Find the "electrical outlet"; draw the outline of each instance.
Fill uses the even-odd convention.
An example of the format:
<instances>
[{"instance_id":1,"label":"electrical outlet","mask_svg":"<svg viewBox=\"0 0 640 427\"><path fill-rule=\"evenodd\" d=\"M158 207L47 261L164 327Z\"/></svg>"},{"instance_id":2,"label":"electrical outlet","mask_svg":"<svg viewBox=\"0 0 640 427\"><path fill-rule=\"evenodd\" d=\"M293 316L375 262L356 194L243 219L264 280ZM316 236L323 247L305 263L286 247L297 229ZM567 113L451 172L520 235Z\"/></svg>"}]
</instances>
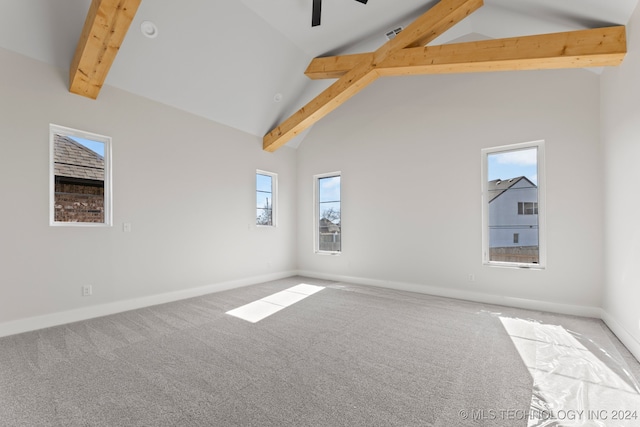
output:
<instances>
[{"instance_id":1,"label":"electrical outlet","mask_svg":"<svg viewBox=\"0 0 640 427\"><path fill-rule=\"evenodd\" d=\"M86 285L82 287L82 296L91 296L92 294L92 286L90 285Z\"/></svg>"},{"instance_id":2,"label":"electrical outlet","mask_svg":"<svg viewBox=\"0 0 640 427\"><path fill-rule=\"evenodd\" d=\"M131 223L123 223L123 232L131 232L132 230L132 228Z\"/></svg>"},{"instance_id":3,"label":"electrical outlet","mask_svg":"<svg viewBox=\"0 0 640 427\"><path fill-rule=\"evenodd\" d=\"M475 280L475 275L473 274L469 274L468 276L468 280L472 282L476 281Z\"/></svg>"}]
</instances>

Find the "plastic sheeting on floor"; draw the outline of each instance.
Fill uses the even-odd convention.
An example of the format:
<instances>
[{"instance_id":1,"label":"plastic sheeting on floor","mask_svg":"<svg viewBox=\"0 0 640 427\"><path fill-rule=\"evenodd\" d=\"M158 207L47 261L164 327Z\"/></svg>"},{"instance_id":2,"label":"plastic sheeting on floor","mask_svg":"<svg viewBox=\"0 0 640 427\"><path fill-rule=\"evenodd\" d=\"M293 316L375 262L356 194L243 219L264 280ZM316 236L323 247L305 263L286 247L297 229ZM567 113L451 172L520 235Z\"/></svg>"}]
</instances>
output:
<instances>
[{"instance_id":1,"label":"plastic sheeting on floor","mask_svg":"<svg viewBox=\"0 0 640 427\"><path fill-rule=\"evenodd\" d=\"M587 335L568 330L561 326L530 320L499 315L500 320L534 379L530 411L527 415L528 426L630 426L640 426L640 386L630 371L627 364L610 341L599 334L601 342L596 342ZM603 327L594 323L593 328Z\"/></svg>"}]
</instances>

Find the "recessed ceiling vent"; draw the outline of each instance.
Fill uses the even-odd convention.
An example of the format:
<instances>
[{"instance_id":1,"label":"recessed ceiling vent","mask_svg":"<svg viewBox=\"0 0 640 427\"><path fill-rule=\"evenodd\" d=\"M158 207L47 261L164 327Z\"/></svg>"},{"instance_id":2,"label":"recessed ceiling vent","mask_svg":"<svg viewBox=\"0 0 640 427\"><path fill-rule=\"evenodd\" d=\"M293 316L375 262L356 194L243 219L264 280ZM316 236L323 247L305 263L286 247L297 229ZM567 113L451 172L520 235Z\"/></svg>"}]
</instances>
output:
<instances>
[{"instance_id":1,"label":"recessed ceiling vent","mask_svg":"<svg viewBox=\"0 0 640 427\"><path fill-rule=\"evenodd\" d=\"M156 25L152 22L150 21L143 21L141 24L140 28L143 35L149 38L156 38L158 35L158 29Z\"/></svg>"},{"instance_id":2,"label":"recessed ceiling vent","mask_svg":"<svg viewBox=\"0 0 640 427\"><path fill-rule=\"evenodd\" d=\"M402 25L390 31L385 34L388 40L390 40L396 37L403 29Z\"/></svg>"}]
</instances>

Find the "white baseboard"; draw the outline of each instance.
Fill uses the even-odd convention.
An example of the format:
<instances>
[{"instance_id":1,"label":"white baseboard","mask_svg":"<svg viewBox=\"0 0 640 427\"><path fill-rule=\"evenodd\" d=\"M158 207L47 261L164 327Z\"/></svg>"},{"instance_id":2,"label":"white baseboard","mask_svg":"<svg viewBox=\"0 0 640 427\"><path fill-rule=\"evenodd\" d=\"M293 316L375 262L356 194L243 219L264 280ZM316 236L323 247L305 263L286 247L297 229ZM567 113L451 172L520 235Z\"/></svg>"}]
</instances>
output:
<instances>
[{"instance_id":1,"label":"white baseboard","mask_svg":"<svg viewBox=\"0 0 640 427\"><path fill-rule=\"evenodd\" d=\"M640 362L640 342L633 336L612 316L605 310L603 308L602 313L602 319L605 323L618 338L627 348L634 356Z\"/></svg>"},{"instance_id":2,"label":"white baseboard","mask_svg":"<svg viewBox=\"0 0 640 427\"><path fill-rule=\"evenodd\" d=\"M502 296L469 291L445 288L413 283L387 281L358 277L328 274L301 270L297 273L302 276L326 280L333 280L348 283L380 287L444 297L484 303L520 308L586 317L602 319L602 311L600 307L574 305Z\"/></svg>"},{"instance_id":3,"label":"white baseboard","mask_svg":"<svg viewBox=\"0 0 640 427\"><path fill-rule=\"evenodd\" d=\"M285 271L224 282L198 287L133 299L86 307L16 320L0 324L0 337L56 326L60 325L104 316L165 303L177 301L232 289L289 277L296 275L297 271Z\"/></svg>"}]
</instances>

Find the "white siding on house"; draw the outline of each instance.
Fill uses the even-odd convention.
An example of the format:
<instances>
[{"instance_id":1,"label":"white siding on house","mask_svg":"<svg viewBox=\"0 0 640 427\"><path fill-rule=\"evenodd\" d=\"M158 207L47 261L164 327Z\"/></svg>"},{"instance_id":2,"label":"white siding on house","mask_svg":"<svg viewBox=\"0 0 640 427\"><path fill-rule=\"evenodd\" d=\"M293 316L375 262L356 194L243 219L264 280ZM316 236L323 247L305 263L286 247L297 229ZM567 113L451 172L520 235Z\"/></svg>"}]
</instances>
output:
<instances>
[{"instance_id":1,"label":"white siding on house","mask_svg":"<svg viewBox=\"0 0 640 427\"><path fill-rule=\"evenodd\" d=\"M538 215L518 215L518 202L538 202L538 189L525 180L521 180L489 202L489 247L493 248L500 247L537 246L539 242ZM514 243L514 233L519 233L518 243Z\"/></svg>"}]
</instances>

